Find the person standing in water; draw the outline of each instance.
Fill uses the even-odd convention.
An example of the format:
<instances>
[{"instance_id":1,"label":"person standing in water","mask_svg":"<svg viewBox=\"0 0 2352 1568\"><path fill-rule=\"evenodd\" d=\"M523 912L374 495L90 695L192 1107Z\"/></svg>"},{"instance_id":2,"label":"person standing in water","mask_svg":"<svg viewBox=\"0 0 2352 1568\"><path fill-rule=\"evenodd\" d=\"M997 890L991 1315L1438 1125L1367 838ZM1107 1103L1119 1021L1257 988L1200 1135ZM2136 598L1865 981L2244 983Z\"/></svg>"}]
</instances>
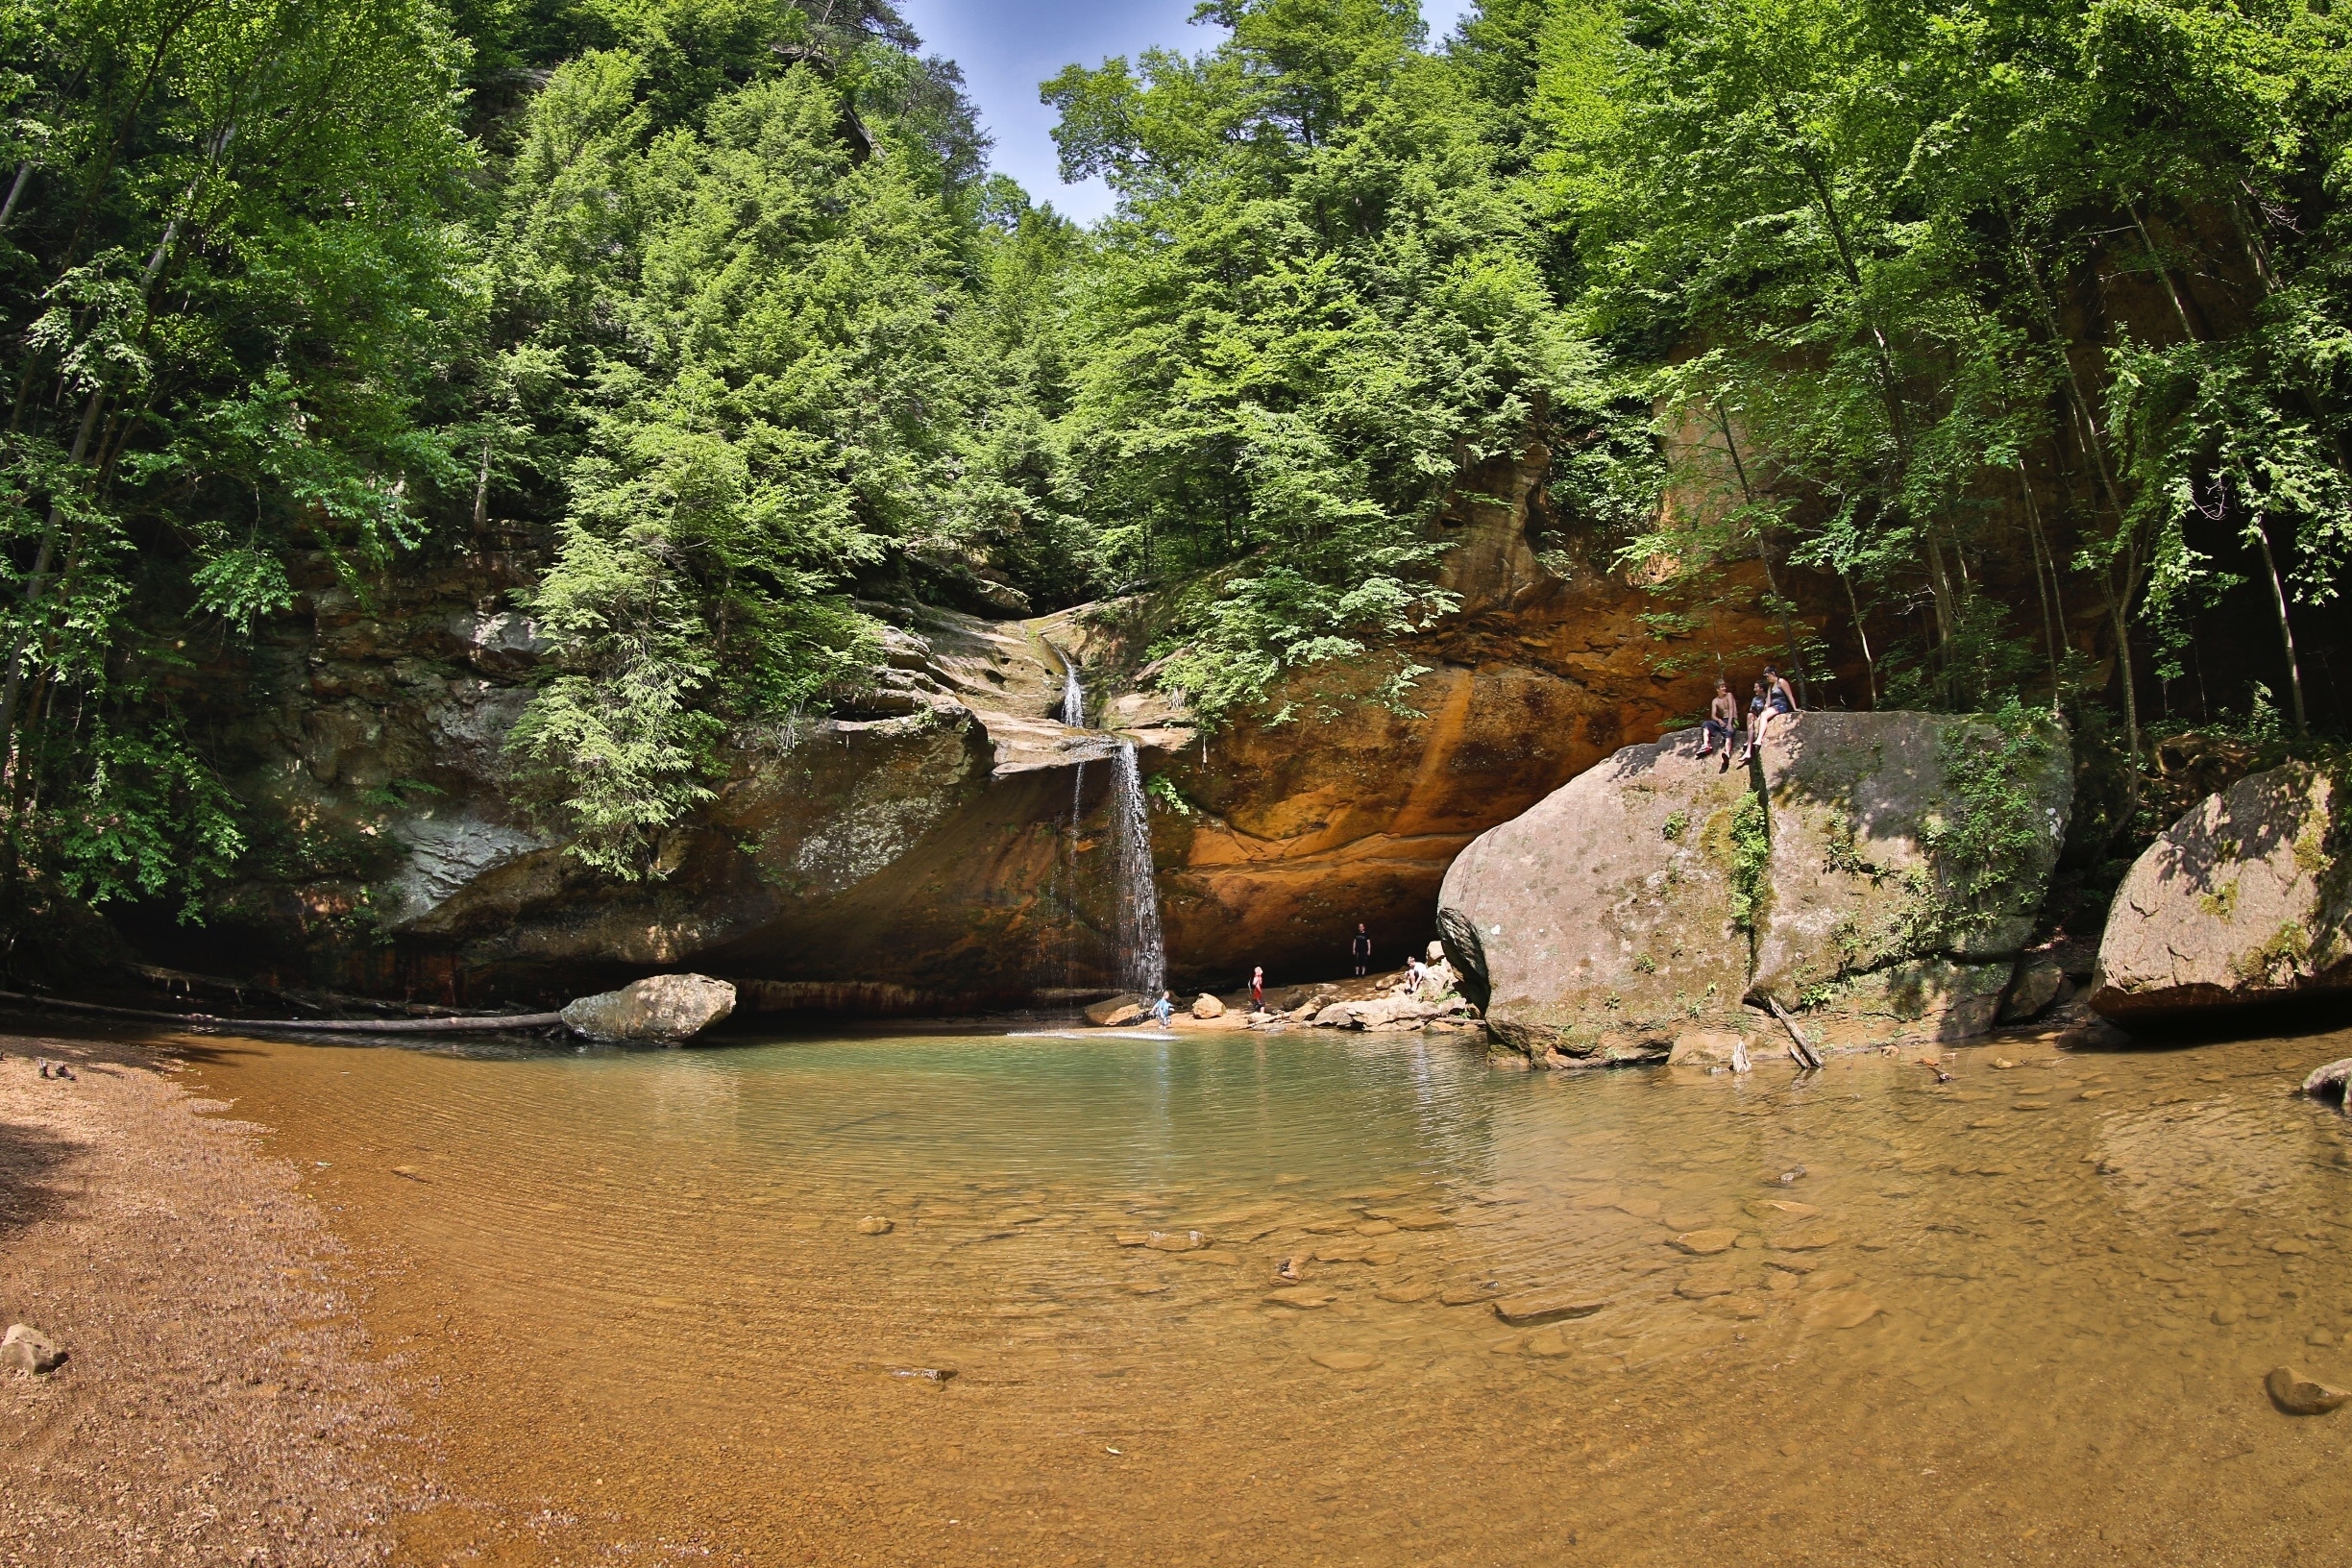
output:
<instances>
[{"instance_id":1,"label":"person standing in water","mask_svg":"<svg viewBox=\"0 0 2352 1568\"><path fill-rule=\"evenodd\" d=\"M1251 982L1251 1012L1255 1014L1263 1012L1264 972L1262 966L1254 967Z\"/></svg>"},{"instance_id":2,"label":"person standing in water","mask_svg":"<svg viewBox=\"0 0 2352 1568\"><path fill-rule=\"evenodd\" d=\"M1360 921L1352 942L1355 976L1361 977L1367 973L1371 956L1372 946L1365 924Z\"/></svg>"}]
</instances>

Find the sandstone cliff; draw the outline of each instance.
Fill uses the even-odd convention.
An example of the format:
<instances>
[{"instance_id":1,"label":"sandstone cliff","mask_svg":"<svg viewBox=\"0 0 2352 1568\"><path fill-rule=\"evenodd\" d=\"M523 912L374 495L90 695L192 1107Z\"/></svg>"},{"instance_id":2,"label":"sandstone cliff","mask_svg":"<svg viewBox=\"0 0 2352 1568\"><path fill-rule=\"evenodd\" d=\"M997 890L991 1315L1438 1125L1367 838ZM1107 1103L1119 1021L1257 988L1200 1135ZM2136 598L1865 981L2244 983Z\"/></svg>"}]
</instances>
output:
<instances>
[{"instance_id":1,"label":"sandstone cliff","mask_svg":"<svg viewBox=\"0 0 2352 1568\"><path fill-rule=\"evenodd\" d=\"M1157 786L1153 824L1173 979L1228 984L1259 963L1280 981L1346 972L1348 932L1367 922L1384 963L1427 940L1444 870L1463 846L1627 744L1701 708L1720 661L1776 644L1779 623L1720 608L1662 634L1641 618L1661 604L1580 556L1546 510L1544 452L1466 475L1458 497L1433 525L1450 544L1442 577L1461 607L1433 629L1359 664L1305 672L1282 696L1294 718L1201 737L1175 703L1131 685L1143 654L1135 604L1090 606L1024 620L890 604L885 666L852 708L733 734L717 797L664 843L662 878L625 885L587 872L511 808L500 748L528 692L541 644L513 596L533 572L527 549L485 550L357 600L320 564L300 623L282 625L218 707L248 753L241 785L271 834L268 849L194 931L156 921L133 931L146 956L188 968L453 1001L557 999L659 968L690 968L741 982L747 1010L890 996L894 1011L1011 1000L1043 988L1103 988L1115 974L1104 794L1113 739L1060 723L1065 659L1076 658L1090 685L1090 721L1132 738ZM1425 667L1401 714L1365 698L1404 662Z\"/></svg>"}]
</instances>

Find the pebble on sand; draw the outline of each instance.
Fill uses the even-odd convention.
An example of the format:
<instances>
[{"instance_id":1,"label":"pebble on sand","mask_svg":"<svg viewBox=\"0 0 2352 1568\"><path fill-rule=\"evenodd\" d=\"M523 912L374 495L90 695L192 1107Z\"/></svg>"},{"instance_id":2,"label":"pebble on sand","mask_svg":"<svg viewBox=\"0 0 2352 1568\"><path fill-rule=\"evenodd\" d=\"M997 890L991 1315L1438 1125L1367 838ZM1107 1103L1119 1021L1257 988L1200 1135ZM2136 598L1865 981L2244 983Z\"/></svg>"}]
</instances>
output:
<instances>
[{"instance_id":1,"label":"pebble on sand","mask_svg":"<svg viewBox=\"0 0 2352 1568\"><path fill-rule=\"evenodd\" d=\"M8 1327L4 1339L0 1339L0 1367L37 1375L46 1375L68 1359L66 1352L47 1335L26 1324L16 1323Z\"/></svg>"},{"instance_id":2,"label":"pebble on sand","mask_svg":"<svg viewBox=\"0 0 2352 1568\"><path fill-rule=\"evenodd\" d=\"M1370 1370L1380 1365L1380 1358L1365 1351L1311 1351L1310 1360L1327 1369L1338 1372L1357 1372Z\"/></svg>"},{"instance_id":3,"label":"pebble on sand","mask_svg":"<svg viewBox=\"0 0 2352 1568\"><path fill-rule=\"evenodd\" d=\"M2306 1415L2329 1413L2352 1399L2352 1391L2339 1389L2311 1379L2294 1367L2283 1365L2270 1370L2265 1381L2265 1387L2273 1404L2284 1413Z\"/></svg>"},{"instance_id":4,"label":"pebble on sand","mask_svg":"<svg viewBox=\"0 0 2352 1568\"><path fill-rule=\"evenodd\" d=\"M1709 1228L1690 1231L1671 1237L1669 1244L1685 1253L1703 1256L1717 1254L1730 1249L1738 1239L1739 1232L1728 1228Z\"/></svg>"},{"instance_id":5,"label":"pebble on sand","mask_svg":"<svg viewBox=\"0 0 2352 1568\"><path fill-rule=\"evenodd\" d=\"M857 1223L857 1229L862 1234L870 1236L878 1236L888 1234L894 1230L894 1221L889 1217L870 1215L861 1218Z\"/></svg>"}]
</instances>

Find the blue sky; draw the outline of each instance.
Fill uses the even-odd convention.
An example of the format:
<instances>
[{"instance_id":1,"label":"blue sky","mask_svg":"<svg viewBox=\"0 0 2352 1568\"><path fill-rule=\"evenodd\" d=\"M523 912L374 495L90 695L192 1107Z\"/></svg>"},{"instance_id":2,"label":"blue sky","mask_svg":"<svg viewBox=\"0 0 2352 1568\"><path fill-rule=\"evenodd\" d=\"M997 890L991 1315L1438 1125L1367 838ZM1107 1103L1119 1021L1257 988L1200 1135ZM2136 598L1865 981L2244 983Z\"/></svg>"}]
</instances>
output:
<instances>
[{"instance_id":1,"label":"blue sky","mask_svg":"<svg viewBox=\"0 0 2352 1568\"><path fill-rule=\"evenodd\" d=\"M1134 57L1154 44L1195 52L1214 42L1216 31L1188 25L1195 0L898 0L898 10L923 37L926 50L957 61L995 144L992 164L1070 216L1088 222L1107 211L1112 200L1098 181L1071 187L1059 184L1052 137L1053 112L1038 101L1038 86L1073 61L1092 67L1111 55ZM1422 0L1433 39L1450 31L1469 0Z\"/></svg>"}]
</instances>

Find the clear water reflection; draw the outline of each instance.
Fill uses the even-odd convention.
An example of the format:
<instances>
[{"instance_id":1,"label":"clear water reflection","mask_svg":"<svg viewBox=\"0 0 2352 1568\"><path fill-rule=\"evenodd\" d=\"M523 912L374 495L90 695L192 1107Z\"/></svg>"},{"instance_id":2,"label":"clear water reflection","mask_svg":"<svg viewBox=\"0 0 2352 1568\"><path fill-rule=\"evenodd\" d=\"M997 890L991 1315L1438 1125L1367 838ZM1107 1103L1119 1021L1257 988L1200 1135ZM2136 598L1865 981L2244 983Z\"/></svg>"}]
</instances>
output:
<instances>
[{"instance_id":1,"label":"clear water reflection","mask_svg":"<svg viewBox=\"0 0 2352 1568\"><path fill-rule=\"evenodd\" d=\"M1948 1084L1911 1059L1843 1059L1820 1075L1498 1075L1451 1039L1289 1036L830 1039L657 1054L469 1055L266 1044L210 1070L383 1265L368 1318L448 1435L450 1483L478 1506L445 1508L406 1529L407 1558L537 1561L668 1547L737 1561L1684 1562L1719 1551L1753 1561L2340 1562L2345 1547L2344 1415L2297 1421L2268 1408L2258 1380L2281 1360L2352 1382L2351 1176L2340 1119L2285 1092L2307 1066L2352 1050L2342 1036L2093 1057L2017 1041L1958 1053Z\"/></svg>"}]
</instances>

